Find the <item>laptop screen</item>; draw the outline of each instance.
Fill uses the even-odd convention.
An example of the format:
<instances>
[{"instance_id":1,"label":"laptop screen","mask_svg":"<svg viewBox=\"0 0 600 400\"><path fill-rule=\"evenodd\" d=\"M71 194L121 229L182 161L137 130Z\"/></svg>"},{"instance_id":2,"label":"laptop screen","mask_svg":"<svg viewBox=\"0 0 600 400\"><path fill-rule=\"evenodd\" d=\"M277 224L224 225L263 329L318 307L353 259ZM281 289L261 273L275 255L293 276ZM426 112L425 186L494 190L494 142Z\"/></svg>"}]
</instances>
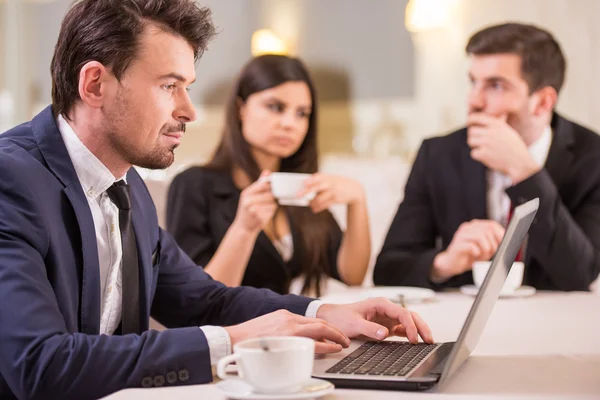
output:
<instances>
[{"instance_id":1,"label":"laptop screen","mask_svg":"<svg viewBox=\"0 0 600 400\"><path fill-rule=\"evenodd\" d=\"M494 256L486 277L477 295L457 340L451 351L440 378L439 385L445 383L462 364L475 348L477 344L504 284L505 280L532 223L539 206L539 199L536 198L515 208L514 213L507 227L503 238L497 251Z\"/></svg>"}]
</instances>

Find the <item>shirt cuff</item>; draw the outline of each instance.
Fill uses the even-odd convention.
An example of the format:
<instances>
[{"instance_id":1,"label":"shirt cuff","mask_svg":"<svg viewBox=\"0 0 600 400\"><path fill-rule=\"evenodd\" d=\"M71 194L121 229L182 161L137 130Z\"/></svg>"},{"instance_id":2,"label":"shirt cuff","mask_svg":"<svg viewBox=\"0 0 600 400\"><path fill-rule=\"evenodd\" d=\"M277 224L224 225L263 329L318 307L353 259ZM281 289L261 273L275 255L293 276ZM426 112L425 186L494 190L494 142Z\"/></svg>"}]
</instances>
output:
<instances>
[{"instance_id":1,"label":"shirt cuff","mask_svg":"<svg viewBox=\"0 0 600 400\"><path fill-rule=\"evenodd\" d=\"M211 366L215 366L221 358L231 354L231 339L226 329L218 326L202 326L200 328L203 332L207 340L210 356Z\"/></svg>"},{"instance_id":2,"label":"shirt cuff","mask_svg":"<svg viewBox=\"0 0 600 400\"><path fill-rule=\"evenodd\" d=\"M307 317L312 318L316 318L317 313L320 307L324 304L326 304L322 301L318 300L315 300L310 303L309 304L306 310L305 315Z\"/></svg>"}]
</instances>

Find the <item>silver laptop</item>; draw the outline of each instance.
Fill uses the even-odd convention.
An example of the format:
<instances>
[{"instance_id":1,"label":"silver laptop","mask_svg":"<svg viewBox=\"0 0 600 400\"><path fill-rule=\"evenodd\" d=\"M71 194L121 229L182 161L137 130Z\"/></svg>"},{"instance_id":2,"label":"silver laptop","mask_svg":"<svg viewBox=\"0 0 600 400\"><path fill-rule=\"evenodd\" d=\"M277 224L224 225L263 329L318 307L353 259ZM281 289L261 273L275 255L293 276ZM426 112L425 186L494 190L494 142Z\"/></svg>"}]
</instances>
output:
<instances>
[{"instance_id":1,"label":"silver laptop","mask_svg":"<svg viewBox=\"0 0 600 400\"><path fill-rule=\"evenodd\" d=\"M320 357L315 360L313 376L330 381L340 388L403 390L426 390L447 382L469 356L477 344L495 304L510 268L528 232L539 206L539 199L536 198L516 208L498 249L493 258L490 268L467 317L456 342L432 344L419 343L414 345L404 341L391 341L375 342L353 341L350 347L339 353Z\"/></svg>"}]
</instances>

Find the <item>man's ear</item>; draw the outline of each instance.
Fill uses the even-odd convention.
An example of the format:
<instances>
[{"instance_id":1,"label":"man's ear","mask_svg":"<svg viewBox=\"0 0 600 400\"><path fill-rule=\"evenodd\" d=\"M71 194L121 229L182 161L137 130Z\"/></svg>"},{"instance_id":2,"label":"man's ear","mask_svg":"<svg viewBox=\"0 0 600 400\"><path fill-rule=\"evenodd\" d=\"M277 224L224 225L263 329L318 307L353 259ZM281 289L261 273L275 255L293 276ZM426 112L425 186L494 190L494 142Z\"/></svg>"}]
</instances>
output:
<instances>
[{"instance_id":1,"label":"man's ear","mask_svg":"<svg viewBox=\"0 0 600 400\"><path fill-rule=\"evenodd\" d=\"M82 102L93 108L101 108L106 97L107 87L111 80L115 79L109 70L102 64L96 61L90 61L81 68L79 75L79 80L78 91Z\"/></svg>"},{"instance_id":2,"label":"man's ear","mask_svg":"<svg viewBox=\"0 0 600 400\"><path fill-rule=\"evenodd\" d=\"M545 115L553 112L558 100L558 95L555 89L549 86L547 86L534 93L535 101L534 101L532 113L536 116Z\"/></svg>"}]
</instances>

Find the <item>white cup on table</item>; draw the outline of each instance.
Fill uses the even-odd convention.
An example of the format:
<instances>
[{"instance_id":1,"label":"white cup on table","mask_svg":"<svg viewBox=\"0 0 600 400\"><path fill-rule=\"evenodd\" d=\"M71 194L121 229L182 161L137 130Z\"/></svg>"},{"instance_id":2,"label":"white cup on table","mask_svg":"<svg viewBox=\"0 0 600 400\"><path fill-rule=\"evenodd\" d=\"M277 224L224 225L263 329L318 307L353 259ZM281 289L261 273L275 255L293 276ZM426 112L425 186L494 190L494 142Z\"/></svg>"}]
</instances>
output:
<instances>
[{"instance_id":1,"label":"white cup on table","mask_svg":"<svg viewBox=\"0 0 600 400\"><path fill-rule=\"evenodd\" d=\"M524 272L524 263L519 261L514 261L501 291L501 294L510 294L517 290L522 284ZM473 263L472 270L474 283L477 288L480 289L483 283L491 265L491 261L478 261Z\"/></svg>"},{"instance_id":2,"label":"white cup on table","mask_svg":"<svg viewBox=\"0 0 600 400\"><path fill-rule=\"evenodd\" d=\"M313 368L314 359L315 343L313 339L301 337L266 337L242 341L234 345L233 354L225 357L217 363L217 375L222 379L240 378L253 387L254 391L258 393L291 393L298 392L306 382L310 381ZM239 375L227 374L226 367L233 362L237 362Z\"/></svg>"}]
</instances>

